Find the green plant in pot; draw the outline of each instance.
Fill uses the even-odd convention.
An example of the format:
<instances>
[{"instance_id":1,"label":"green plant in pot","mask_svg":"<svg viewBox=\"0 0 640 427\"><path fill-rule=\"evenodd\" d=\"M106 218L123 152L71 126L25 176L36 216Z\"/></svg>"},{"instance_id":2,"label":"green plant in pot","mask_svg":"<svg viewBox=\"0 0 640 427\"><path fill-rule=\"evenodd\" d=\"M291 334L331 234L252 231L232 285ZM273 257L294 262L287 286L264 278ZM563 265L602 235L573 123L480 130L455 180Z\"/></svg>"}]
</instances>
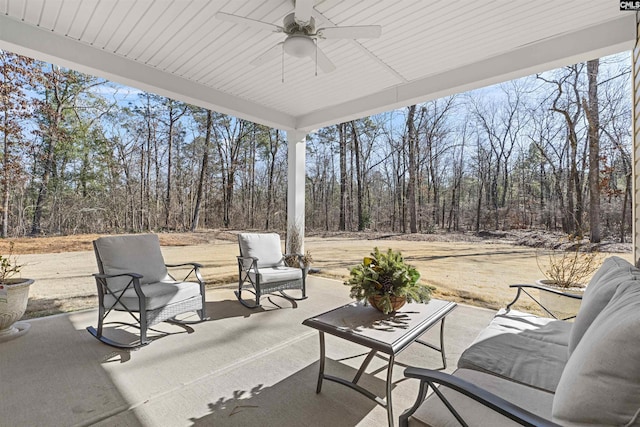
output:
<instances>
[{"instance_id":1,"label":"green plant in pot","mask_svg":"<svg viewBox=\"0 0 640 427\"><path fill-rule=\"evenodd\" d=\"M25 322L16 322L24 315L28 300L29 287L35 281L32 279L16 278L12 277L19 273L22 266L18 264L17 259L13 254L13 243L11 243L8 255L4 256L0 254L0 342L15 338L22 335L28 331L30 325Z\"/></svg>"},{"instance_id":2,"label":"green plant in pot","mask_svg":"<svg viewBox=\"0 0 640 427\"><path fill-rule=\"evenodd\" d=\"M350 296L359 301L366 301L384 313L388 314L399 309L407 302L429 302L433 288L427 285L418 283L421 275L415 268L404 261L401 253L389 249L385 252L381 252L376 246L370 256L364 257L363 262L350 269L350 278L343 283L350 288Z\"/></svg>"}]
</instances>

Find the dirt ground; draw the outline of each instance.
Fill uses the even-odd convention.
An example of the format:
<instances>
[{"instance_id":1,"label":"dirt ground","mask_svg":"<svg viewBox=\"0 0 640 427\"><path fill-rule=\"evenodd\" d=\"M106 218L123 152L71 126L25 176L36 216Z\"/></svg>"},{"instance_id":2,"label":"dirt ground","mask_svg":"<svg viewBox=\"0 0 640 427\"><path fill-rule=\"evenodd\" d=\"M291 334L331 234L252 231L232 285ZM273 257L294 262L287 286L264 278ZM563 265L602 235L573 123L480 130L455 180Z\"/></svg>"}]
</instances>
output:
<instances>
[{"instance_id":1,"label":"dirt ground","mask_svg":"<svg viewBox=\"0 0 640 427\"><path fill-rule=\"evenodd\" d=\"M406 235L366 233L310 233L305 240L305 249L311 252L314 268L319 270L318 275L343 280L348 276L348 268L358 263L376 246L383 250L389 248L402 251L404 258L421 272L423 281L436 287L435 297L443 298L496 309L505 305L513 299L514 292L508 285L516 283L531 283L543 276L536 262L537 247L521 246L523 235L508 233L475 235L462 233L445 235ZM35 317L95 307L97 303L95 283L90 274L97 272L91 242L98 235L12 239L19 263L23 265L21 276L36 279L31 288L26 317ZM167 263L194 261L204 264L203 275L209 286L233 285L237 279L237 249L236 231L213 231L190 233L160 233L163 254ZM632 262L629 244L607 244L603 257L616 254ZM9 241L0 241L0 253L7 254Z\"/></svg>"}]
</instances>

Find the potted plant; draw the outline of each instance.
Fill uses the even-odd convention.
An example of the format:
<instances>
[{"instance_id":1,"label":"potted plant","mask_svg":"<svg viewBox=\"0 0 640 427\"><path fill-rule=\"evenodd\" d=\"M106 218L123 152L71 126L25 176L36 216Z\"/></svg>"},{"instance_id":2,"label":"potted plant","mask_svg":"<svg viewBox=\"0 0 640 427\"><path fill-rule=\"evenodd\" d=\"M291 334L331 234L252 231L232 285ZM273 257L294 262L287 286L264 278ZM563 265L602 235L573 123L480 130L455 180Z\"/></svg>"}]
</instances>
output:
<instances>
[{"instance_id":1,"label":"potted plant","mask_svg":"<svg viewBox=\"0 0 640 427\"><path fill-rule=\"evenodd\" d=\"M559 242L550 250L546 254L536 253L536 260L540 270L546 278L537 280L536 283L541 286L555 289L567 293L581 295L586 287L586 283L591 276L599 267L601 263L601 254L590 247L580 239L576 240L570 239L566 242ZM580 304L580 299L570 299L547 292L541 292L541 302L546 308L562 317L568 317L576 314Z\"/></svg>"},{"instance_id":2,"label":"potted plant","mask_svg":"<svg viewBox=\"0 0 640 427\"><path fill-rule=\"evenodd\" d=\"M420 273L412 266L405 263L401 253L388 248L387 252L382 252L376 247L370 256L364 258L362 263L350 268L350 278L343 283L350 288L350 296L359 301L364 300L384 313L388 314L399 309L407 302L428 302L431 296L432 287L419 283Z\"/></svg>"},{"instance_id":3,"label":"potted plant","mask_svg":"<svg viewBox=\"0 0 640 427\"><path fill-rule=\"evenodd\" d=\"M13 254L13 244L11 242L8 255L4 256L0 255L0 342L15 338L24 334L29 330L30 324L23 322L15 323L24 315L28 300L29 287L34 281L33 279L15 278L13 276L19 273L22 266L18 264L17 259Z\"/></svg>"}]
</instances>

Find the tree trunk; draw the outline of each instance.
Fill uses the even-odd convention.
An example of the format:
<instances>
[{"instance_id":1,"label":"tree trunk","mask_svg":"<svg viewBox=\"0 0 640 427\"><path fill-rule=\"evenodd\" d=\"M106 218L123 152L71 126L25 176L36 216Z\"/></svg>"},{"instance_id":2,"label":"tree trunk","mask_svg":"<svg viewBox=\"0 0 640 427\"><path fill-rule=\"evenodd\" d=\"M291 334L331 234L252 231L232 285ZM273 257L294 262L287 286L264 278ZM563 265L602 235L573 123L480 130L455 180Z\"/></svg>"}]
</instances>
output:
<instances>
[{"instance_id":1,"label":"tree trunk","mask_svg":"<svg viewBox=\"0 0 640 427\"><path fill-rule=\"evenodd\" d=\"M347 189L347 158L346 154L347 150L346 125L344 122L338 126L339 134L339 145L340 167L340 198L339 221L339 231L346 231L346 211Z\"/></svg>"},{"instance_id":2,"label":"tree trunk","mask_svg":"<svg viewBox=\"0 0 640 427\"><path fill-rule=\"evenodd\" d=\"M589 146L589 176L588 174L590 197L589 209L590 231L590 237L591 243L598 243L601 241L600 220L600 198L599 173L600 167L599 126L600 128L599 117L598 88L597 83L599 63L599 59L595 59L587 62L588 83L588 93L589 105L586 109L589 126L588 136Z\"/></svg>"},{"instance_id":3,"label":"tree trunk","mask_svg":"<svg viewBox=\"0 0 640 427\"><path fill-rule=\"evenodd\" d=\"M356 191L357 207L358 231L364 231L365 225L363 210L363 182L360 158L360 145L359 138L355 121L351 121L353 143L354 145L353 149L355 154L355 159L356 181L357 187Z\"/></svg>"},{"instance_id":4,"label":"tree trunk","mask_svg":"<svg viewBox=\"0 0 640 427\"><path fill-rule=\"evenodd\" d=\"M10 167L9 163L10 149L8 126L9 116L9 111L4 104L4 121L3 144L3 161L2 186L2 233L1 237L5 239L8 235L9 205L9 199L10 195L9 186L9 173ZM6 73L5 78L6 80Z\"/></svg>"},{"instance_id":5,"label":"tree trunk","mask_svg":"<svg viewBox=\"0 0 640 427\"><path fill-rule=\"evenodd\" d=\"M206 134L200 174L198 183L196 199L194 210L193 219L191 225L191 230L192 232L196 230L199 221L200 213L200 209L202 201L203 188L209 161L209 150L211 138L212 116L211 110L207 110Z\"/></svg>"},{"instance_id":6,"label":"tree trunk","mask_svg":"<svg viewBox=\"0 0 640 427\"><path fill-rule=\"evenodd\" d=\"M411 105L408 110L407 121L407 144L409 149L408 152L408 162L409 178L407 192L407 201L409 213L409 228L411 233L417 233L416 191L416 174L417 170L416 165L416 149L417 141L416 130L414 121L416 105Z\"/></svg>"},{"instance_id":7,"label":"tree trunk","mask_svg":"<svg viewBox=\"0 0 640 427\"><path fill-rule=\"evenodd\" d=\"M276 158L279 146L280 134L278 129L275 132L275 142L269 130L269 141L270 145L269 150L268 181L267 194L267 204L265 224L265 230L267 230L271 227L270 220L272 215L273 205L273 192L275 172L275 168Z\"/></svg>"},{"instance_id":8,"label":"tree trunk","mask_svg":"<svg viewBox=\"0 0 640 427\"><path fill-rule=\"evenodd\" d=\"M45 164L40 184L38 191L38 195L34 212L30 235L34 236L38 235L42 232L41 227L41 223L44 206L47 199L49 182L53 168L56 147L60 132L59 125L62 119L63 103L59 94L58 81L58 75L59 69L52 65L51 76L53 82L51 95L55 103L55 110L50 118L50 123L45 138L47 143ZM51 102L48 98L45 102Z\"/></svg>"}]
</instances>

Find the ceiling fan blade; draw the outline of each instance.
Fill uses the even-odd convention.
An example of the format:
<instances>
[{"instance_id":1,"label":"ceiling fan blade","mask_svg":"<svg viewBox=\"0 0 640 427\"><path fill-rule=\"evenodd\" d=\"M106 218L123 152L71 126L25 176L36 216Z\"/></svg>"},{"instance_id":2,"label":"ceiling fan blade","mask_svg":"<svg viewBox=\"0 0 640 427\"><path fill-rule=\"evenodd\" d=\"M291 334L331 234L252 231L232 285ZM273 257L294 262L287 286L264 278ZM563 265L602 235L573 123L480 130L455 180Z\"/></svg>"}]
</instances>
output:
<instances>
[{"instance_id":1,"label":"ceiling fan blade","mask_svg":"<svg viewBox=\"0 0 640 427\"><path fill-rule=\"evenodd\" d=\"M367 25L365 26L341 26L322 28L318 29L317 32L320 37L327 39L348 39L371 38L379 38L381 35L382 27L377 25Z\"/></svg>"},{"instance_id":2,"label":"ceiling fan blade","mask_svg":"<svg viewBox=\"0 0 640 427\"><path fill-rule=\"evenodd\" d=\"M332 72L337 68L334 64L318 46L317 48L317 62L318 66L323 72L328 73ZM312 59L314 59L313 56Z\"/></svg>"},{"instance_id":3,"label":"ceiling fan blade","mask_svg":"<svg viewBox=\"0 0 640 427\"><path fill-rule=\"evenodd\" d=\"M249 26L258 29L266 30L274 32L283 32L283 28L277 25L241 16L226 13L222 12L217 12L215 16L217 19L238 24Z\"/></svg>"},{"instance_id":4,"label":"ceiling fan blade","mask_svg":"<svg viewBox=\"0 0 640 427\"><path fill-rule=\"evenodd\" d=\"M309 23L312 15L313 9L314 0L295 0L295 7L294 14L296 22L301 23L305 25Z\"/></svg>"},{"instance_id":5,"label":"ceiling fan blade","mask_svg":"<svg viewBox=\"0 0 640 427\"><path fill-rule=\"evenodd\" d=\"M280 42L267 50L255 58L250 62L251 65L258 66L262 65L282 55L282 46L284 42Z\"/></svg>"}]
</instances>

